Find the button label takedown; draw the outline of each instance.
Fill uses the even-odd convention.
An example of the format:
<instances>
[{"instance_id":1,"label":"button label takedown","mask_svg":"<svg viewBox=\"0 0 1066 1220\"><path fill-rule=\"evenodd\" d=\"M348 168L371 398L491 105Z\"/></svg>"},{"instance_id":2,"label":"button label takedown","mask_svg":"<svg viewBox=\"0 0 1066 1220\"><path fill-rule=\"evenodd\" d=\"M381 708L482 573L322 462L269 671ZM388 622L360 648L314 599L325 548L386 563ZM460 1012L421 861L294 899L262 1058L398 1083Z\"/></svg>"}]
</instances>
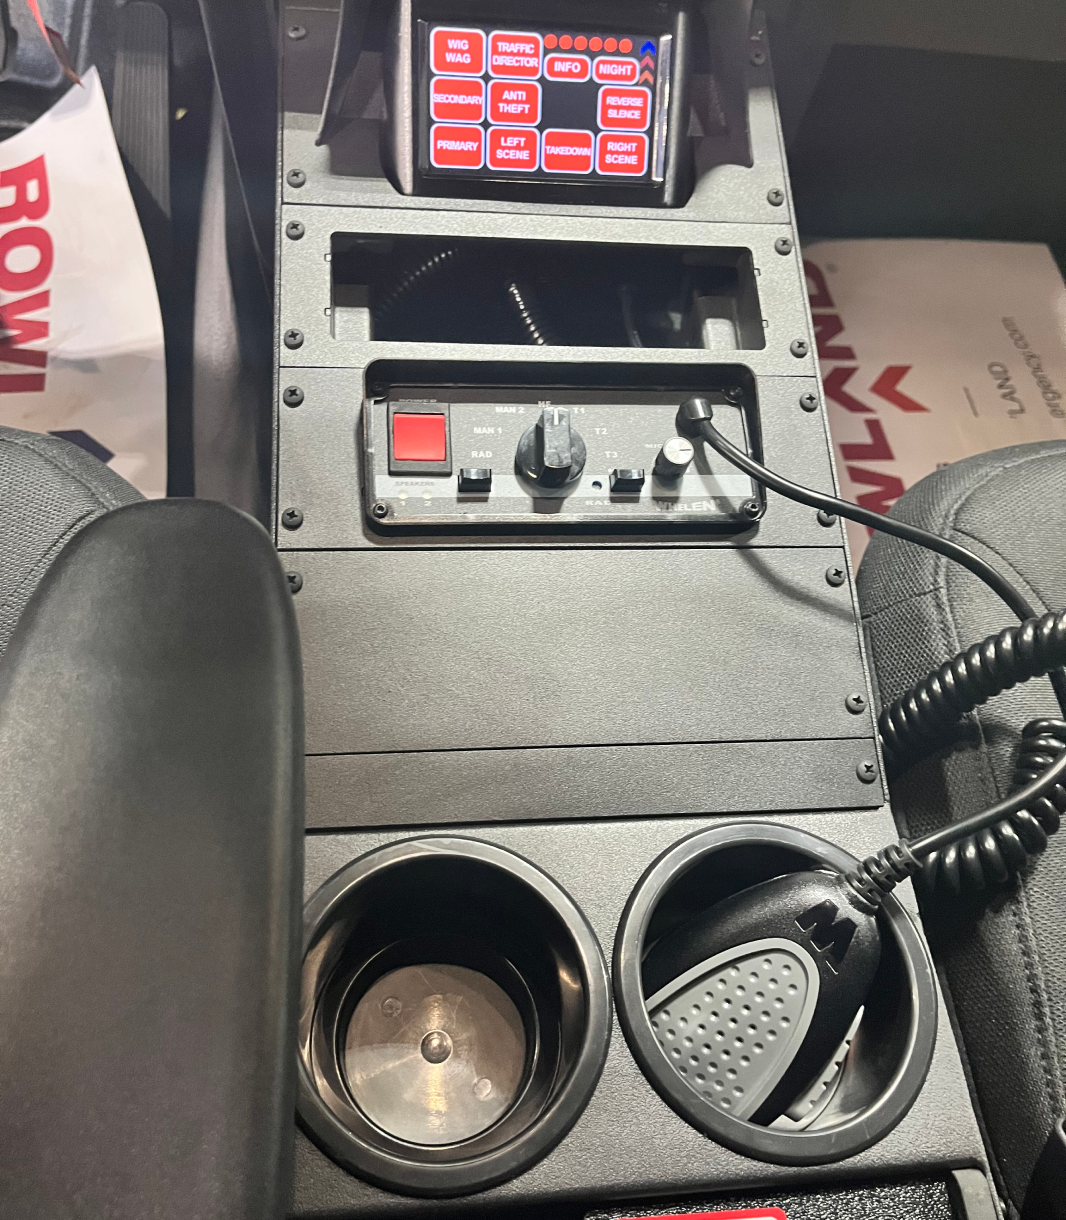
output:
<instances>
[{"instance_id":1,"label":"button label takedown","mask_svg":"<svg viewBox=\"0 0 1066 1220\"><path fill-rule=\"evenodd\" d=\"M542 142L542 167L546 172L559 173L587 174L592 171L594 158L594 136L590 130L549 129L544 132Z\"/></svg>"}]
</instances>

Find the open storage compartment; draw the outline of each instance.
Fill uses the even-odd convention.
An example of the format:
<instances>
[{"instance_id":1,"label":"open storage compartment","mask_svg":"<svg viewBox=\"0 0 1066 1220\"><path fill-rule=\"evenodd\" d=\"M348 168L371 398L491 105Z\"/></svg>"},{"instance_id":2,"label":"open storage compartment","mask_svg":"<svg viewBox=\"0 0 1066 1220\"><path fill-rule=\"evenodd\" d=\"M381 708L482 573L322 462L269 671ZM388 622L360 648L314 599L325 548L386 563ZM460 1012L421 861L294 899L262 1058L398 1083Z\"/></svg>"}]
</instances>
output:
<instances>
[{"instance_id":1,"label":"open storage compartment","mask_svg":"<svg viewBox=\"0 0 1066 1220\"><path fill-rule=\"evenodd\" d=\"M338 872L313 896L306 909L299 1040L299 1116L308 1132L332 1158L358 1175L399 1193L436 1196L466 1194L510 1179L544 1156L576 1122L598 1080L609 1042L610 1006L606 969L598 944L582 913L548 876L522 858L498 847L470 839L434 837L401 842L371 853Z\"/></svg>"}]
</instances>

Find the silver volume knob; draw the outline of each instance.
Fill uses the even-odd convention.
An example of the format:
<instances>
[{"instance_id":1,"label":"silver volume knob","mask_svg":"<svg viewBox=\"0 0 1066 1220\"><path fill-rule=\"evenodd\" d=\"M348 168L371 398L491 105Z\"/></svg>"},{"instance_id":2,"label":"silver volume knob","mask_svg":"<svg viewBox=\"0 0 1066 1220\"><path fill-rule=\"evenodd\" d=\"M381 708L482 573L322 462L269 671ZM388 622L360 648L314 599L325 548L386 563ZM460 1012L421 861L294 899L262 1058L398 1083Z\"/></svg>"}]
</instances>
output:
<instances>
[{"instance_id":1,"label":"silver volume knob","mask_svg":"<svg viewBox=\"0 0 1066 1220\"><path fill-rule=\"evenodd\" d=\"M661 480L679 479L694 458L694 449L692 443L687 438L676 436L668 440L662 448L656 460L652 473Z\"/></svg>"}]
</instances>

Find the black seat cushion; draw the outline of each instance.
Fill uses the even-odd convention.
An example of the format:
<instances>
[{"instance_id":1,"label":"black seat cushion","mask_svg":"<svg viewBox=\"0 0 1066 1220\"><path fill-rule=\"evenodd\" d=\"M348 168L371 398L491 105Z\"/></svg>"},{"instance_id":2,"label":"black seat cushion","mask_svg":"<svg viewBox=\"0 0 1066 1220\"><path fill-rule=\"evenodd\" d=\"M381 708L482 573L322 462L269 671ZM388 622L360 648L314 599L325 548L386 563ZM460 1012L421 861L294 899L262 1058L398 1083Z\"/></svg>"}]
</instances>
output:
<instances>
[{"instance_id":1,"label":"black seat cushion","mask_svg":"<svg viewBox=\"0 0 1066 1220\"><path fill-rule=\"evenodd\" d=\"M987 905L923 899L923 917L949 990L980 1117L993 1154L1001 1188L1011 1206L1019 1209L1035 1162L1055 1122L1066 1109L1066 829L1022 879ZM987 559L1023 591L1039 613L1066 608L1066 442L1043 442L994 451L954 464L924 479L899 500L891 514L959 542ZM879 533L871 541L856 580L868 645L882 706L958 651L1014 622L1011 612L973 575L938 555ZM1037 716L1061 716L1048 681L1024 683L978 711L959 732L957 741L892 784L893 807L905 833L917 834L980 810L1009 792L1018 739L1025 724Z\"/></svg>"},{"instance_id":2,"label":"black seat cushion","mask_svg":"<svg viewBox=\"0 0 1066 1220\"><path fill-rule=\"evenodd\" d=\"M108 467L77 446L60 438L0 426L0 656L5 650L14 626L34 589L63 546L81 529L104 512L142 499L140 493Z\"/></svg>"}]
</instances>

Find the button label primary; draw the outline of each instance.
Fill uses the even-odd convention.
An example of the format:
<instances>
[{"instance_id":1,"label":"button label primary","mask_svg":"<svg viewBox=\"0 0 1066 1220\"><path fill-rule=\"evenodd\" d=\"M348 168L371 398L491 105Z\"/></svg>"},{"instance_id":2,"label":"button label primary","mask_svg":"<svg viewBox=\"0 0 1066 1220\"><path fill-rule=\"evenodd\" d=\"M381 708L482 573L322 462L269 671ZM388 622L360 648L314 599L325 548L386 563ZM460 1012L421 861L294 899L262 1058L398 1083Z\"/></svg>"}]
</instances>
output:
<instances>
[{"instance_id":1,"label":"button label primary","mask_svg":"<svg viewBox=\"0 0 1066 1220\"><path fill-rule=\"evenodd\" d=\"M481 169L484 159L484 131L481 127L438 124L432 127L430 135L430 159L433 166L439 168Z\"/></svg>"}]
</instances>

